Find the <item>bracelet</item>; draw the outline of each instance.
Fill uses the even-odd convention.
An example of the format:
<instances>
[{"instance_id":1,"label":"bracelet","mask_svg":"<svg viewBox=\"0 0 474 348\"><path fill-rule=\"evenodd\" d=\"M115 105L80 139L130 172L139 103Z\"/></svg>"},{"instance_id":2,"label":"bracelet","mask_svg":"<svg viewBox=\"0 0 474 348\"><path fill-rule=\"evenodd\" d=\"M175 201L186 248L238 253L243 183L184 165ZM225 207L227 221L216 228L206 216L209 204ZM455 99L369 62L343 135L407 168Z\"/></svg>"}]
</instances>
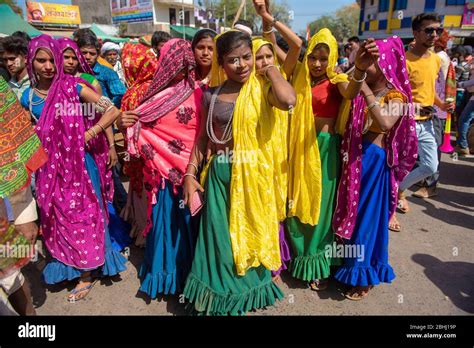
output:
<instances>
[{"instance_id":1,"label":"bracelet","mask_svg":"<svg viewBox=\"0 0 474 348\"><path fill-rule=\"evenodd\" d=\"M105 131L105 130L103 126L98 122L95 124L97 125L101 128L104 133Z\"/></svg>"},{"instance_id":2,"label":"bracelet","mask_svg":"<svg viewBox=\"0 0 474 348\"><path fill-rule=\"evenodd\" d=\"M375 106L379 106L380 108L380 103L377 101L375 101L367 107L368 112L369 111L375 107Z\"/></svg>"},{"instance_id":3,"label":"bracelet","mask_svg":"<svg viewBox=\"0 0 474 348\"><path fill-rule=\"evenodd\" d=\"M357 80L353 74L352 76L352 80L358 83L361 83L365 81L367 77L367 72L364 72L364 74L361 80Z\"/></svg>"},{"instance_id":4,"label":"bracelet","mask_svg":"<svg viewBox=\"0 0 474 348\"><path fill-rule=\"evenodd\" d=\"M354 64L355 69L356 69L361 72L366 72L366 70L363 70L359 68Z\"/></svg>"},{"instance_id":5,"label":"bracelet","mask_svg":"<svg viewBox=\"0 0 474 348\"><path fill-rule=\"evenodd\" d=\"M184 179L186 176L190 176L194 178L196 181L197 179L196 175L195 175L191 173L185 173L183 176Z\"/></svg>"},{"instance_id":6,"label":"bracelet","mask_svg":"<svg viewBox=\"0 0 474 348\"><path fill-rule=\"evenodd\" d=\"M376 96L373 94L374 93L365 95L365 99L366 98L370 96Z\"/></svg>"},{"instance_id":7,"label":"bracelet","mask_svg":"<svg viewBox=\"0 0 474 348\"><path fill-rule=\"evenodd\" d=\"M263 34L270 34L274 32L275 31L273 27L271 29L267 31L263 31Z\"/></svg>"},{"instance_id":8,"label":"bracelet","mask_svg":"<svg viewBox=\"0 0 474 348\"><path fill-rule=\"evenodd\" d=\"M267 80L268 80L267 73L269 68L274 67L278 69L279 68L275 65L271 64L267 66L266 65L264 75Z\"/></svg>"},{"instance_id":9,"label":"bracelet","mask_svg":"<svg viewBox=\"0 0 474 348\"><path fill-rule=\"evenodd\" d=\"M197 173L199 171L198 167L195 163L191 162L189 162L187 166L188 166L192 165L196 170Z\"/></svg>"},{"instance_id":10,"label":"bracelet","mask_svg":"<svg viewBox=\"0 0 474 348\"><path fill-rule=\"evenodd\" d=\"M89 131L91 130L86 130L86 134L87 132L91 138L94 138L94 135Z\"/></svg>"},{"instance_id":11,"label":"bracelet","mask_svg":"<svg viewBox=\"0 0 474 348\"><path fill-rule=\"evenodd\" d=\"M98 135L94 128L94 126L89 129L90 130L91 130L93 134L93 136L95 139Z\"/></svg>"},{"instance_id":12,"label":"bracelet","mask_svg":"<svg viewBox=\"0 0 474 348\"><path fill-rule=\"evenodd\" d=\"M109 149L112 149L115 145L115 143L113 143L109 145Z\"/></svg>"},{"instance_id":13,"label":"bracelet","mask_svg":"<svg viewBox=\"0 0 474 348\"><path fill-rule=\"evenodd\" d=\"M274 27L274 26L278 20L278 19L274 17L273 21L271 22L271 26Z\"/></svg>"}]
</instances>

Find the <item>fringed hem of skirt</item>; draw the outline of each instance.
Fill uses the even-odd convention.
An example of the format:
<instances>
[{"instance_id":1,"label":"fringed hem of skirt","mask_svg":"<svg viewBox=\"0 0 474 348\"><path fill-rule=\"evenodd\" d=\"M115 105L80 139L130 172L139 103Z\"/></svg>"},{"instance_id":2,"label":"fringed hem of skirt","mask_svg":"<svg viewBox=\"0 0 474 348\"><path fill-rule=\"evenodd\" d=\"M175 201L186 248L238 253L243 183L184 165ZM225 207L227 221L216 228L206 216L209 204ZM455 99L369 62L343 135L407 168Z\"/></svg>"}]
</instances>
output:
<instances>
[{"instance_id":1,"label":"fringed hem of skirt","mask_svg":"<svg viewBox=\"0 0 474 348\"><path fill-rule=\"evenodd\" d=\"M181 287L177 282L176 272L171 273L167 273L161 272L152 273L148 266L143 265L140 269L139 276L141 280L139 291L146 293L150 298L155 299L160 294L166 295L171 294L175 294L177 290L180 291Z\"/></svg>"},{"instance_id":2,"label":"fringed hem of skirt","mask_svg":"<svg viewBox=\"0 0 474 348\"><path fill-rule=\"evenodd\" d=\"M126 265L127 259L119 252L111 248L111 250L106 251L105 256L105 260L104 264L100 269L100 276L113 276L119 274L127 269Z\"/></svg>"},{"instance_id":3,"label":"fringed hem of skirt","mask_svg":"<svg viewBox=\"0 0 474 348\"><path fill-rule=\"evenodd\" d=\"M54 259L48 263L43 270L43 278L46 284L50 285L59 283L63 281L67 280L69 281L80 277L82 273L81 270L75 268L71 266L65 264L55 259Z\"/></svg>"},{"instance_id":4,"label":"fringed hem of skirt","mask_svg":"<svg viewBox=\"0 0 474 348\"><path fill-rule=\"evenodd\" d=\"M316 255L304 256L299 256L295 258L291 261L291 273L294 278L299 279L305 281L310 281L316 279L323 279L328 278L330 274L331 258L326 256L324 251Z\"/></svg>"},{"instance_id":5,"label":"fringed hem of skirt","mask_svg":"<svg viewBox=\"0 0 474 348\"><path fill-rule=\"evenodd\" d=\"M352 286L362 286L377 285L381 283L391 283L394 278L395 280L395 275L391 266L387 264L383 264L379 263L378 265L365 267L357 266L347 267L349 266L343 266L336 271L335 277L338 281Z\"/></svg>"},{"instance_id":6,"label":"fringed hem of skirt","mask_svg":"<svg viewBox=\"0 0 474 348\"><path fill-rule=\"evenodd\" d=\"M217 293L206 284L201 281L191 273L188 277L184 291L184 295L193 305L195 311L208 315L243 315L247 312L256 309L267 307L275 304L276 299L281 300L284 296L281 290L271 280L267 283L251 289L245 293L235 294L221 294Z\"/></svg>"}]
</instances>

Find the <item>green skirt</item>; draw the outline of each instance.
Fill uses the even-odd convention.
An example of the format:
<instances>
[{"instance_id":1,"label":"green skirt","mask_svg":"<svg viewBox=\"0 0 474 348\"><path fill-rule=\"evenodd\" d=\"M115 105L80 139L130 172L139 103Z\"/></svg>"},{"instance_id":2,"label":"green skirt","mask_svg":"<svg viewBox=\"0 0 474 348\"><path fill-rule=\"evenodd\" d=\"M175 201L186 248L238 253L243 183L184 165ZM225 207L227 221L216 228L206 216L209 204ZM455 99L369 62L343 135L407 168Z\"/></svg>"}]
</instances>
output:
<instances>
[{"instance_id":1,"label":"green skirt","mask_svg":"<svg viewBox=\"0 0 474 348\"><path fill-rule=\"evenodd\" d=\"M242 315L251 310L273 305L277 299L282 300L283 292L272 281L271 272L262 266L248 270L244 276L238 276L235 269L229 231L230 189L231 165L224 156L218 156L213 159L208 172L205 185L205 195L200 224L198 239L191 271L187 279L184 291L184 295L192 305L194 310L202 314L211 315Z\"/></svg>"},{"instance_id":2,"label":"green skirt","mask_svg":"<svg viewBox=\"0 0 474 348\"><path fill-rule=\"evenodd\" d=\"M290 271L293 277L301 280L308 281L315 279L324 279L329 277L330 273L330 266L336 264L340 264L340 260L331 258L331 253L327 250L332 248L334 240L334 235L331 224L334 208L337 183L340 167L339 151L340 145L340 136L324 132L318 134L318 142L321 160L322 180L322 191L320 215L319 221L317 226L313 226L301 223L297 217L293 217L286 220L288 235L292 249L292 259L290 265Z\"/></svg>"}]
</instances>

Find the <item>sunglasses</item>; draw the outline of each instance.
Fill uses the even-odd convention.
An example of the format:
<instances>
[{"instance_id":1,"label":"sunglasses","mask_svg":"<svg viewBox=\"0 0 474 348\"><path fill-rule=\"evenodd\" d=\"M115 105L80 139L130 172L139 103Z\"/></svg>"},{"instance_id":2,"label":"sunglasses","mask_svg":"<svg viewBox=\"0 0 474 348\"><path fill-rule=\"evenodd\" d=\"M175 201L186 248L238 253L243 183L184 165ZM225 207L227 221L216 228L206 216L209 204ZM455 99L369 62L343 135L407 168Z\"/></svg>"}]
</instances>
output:
<instances>
[{"instance_id":1,"label":"sunglasses","mask_svg":"<svg viewBox=\"0 0 474 348\"><path fill-rule=\"evenodd\" d=\"M428 35L433 35L434 32L436 32L437 36L441 36L443 34L444 30L444 28L440 27L439 28L435 28L429 27L430 28L425 28L423 31Z\"/></svg>"}]
</instances>

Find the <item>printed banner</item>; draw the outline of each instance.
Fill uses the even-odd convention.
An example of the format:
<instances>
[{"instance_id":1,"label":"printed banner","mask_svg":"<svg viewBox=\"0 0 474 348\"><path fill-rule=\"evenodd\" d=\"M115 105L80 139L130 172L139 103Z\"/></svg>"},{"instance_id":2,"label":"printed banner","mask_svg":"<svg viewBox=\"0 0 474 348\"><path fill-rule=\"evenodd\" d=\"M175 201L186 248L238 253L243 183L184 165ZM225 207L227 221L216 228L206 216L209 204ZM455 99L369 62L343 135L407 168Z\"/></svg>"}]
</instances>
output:
<instances>
[{"instance_id":1,"label":"printed banner","mask_svg":"<svg viewBox=\"0 0 474 348\"><path fill-rule=\"evenodd\" d=\"M474 29L474 1L469 1L469 2L465 4L464 13L462 23L462 29Z\"/></svg>"},{"instance_id":2,"label":"printed banner","mask_svg":"<svg viewBox=\"0 0 474 348\"><path fill-rule=\"evenodd\" d=\"M111 0L110 3L113 23L124 22L134 22L153 21L153 0Z\"/></svg>"},{"instance_id":3,"label":"printed banner","mask_svg":"<svg viewBox=\"0 0 474 348\"><path fill-rule=\"evenodd\" d=\"M63 24L72 25L77 25L81 24L81 21L79 7L75 5L69 5L26 1L27 17L28 22L33 23Z\"/></svg>"}]
</instances>

